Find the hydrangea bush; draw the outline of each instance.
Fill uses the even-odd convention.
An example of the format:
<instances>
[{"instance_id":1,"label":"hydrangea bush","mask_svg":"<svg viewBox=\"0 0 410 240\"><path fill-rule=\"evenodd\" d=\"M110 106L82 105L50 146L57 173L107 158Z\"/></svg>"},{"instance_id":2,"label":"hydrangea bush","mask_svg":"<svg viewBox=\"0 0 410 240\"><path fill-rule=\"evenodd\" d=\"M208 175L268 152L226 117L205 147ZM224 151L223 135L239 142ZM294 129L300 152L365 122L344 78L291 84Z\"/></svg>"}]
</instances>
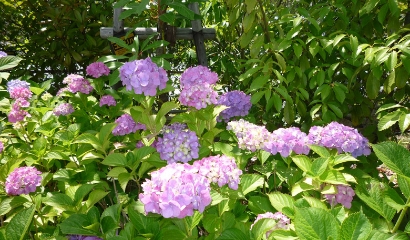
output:
<instances>
[{"instance_id":1,"label":"hydrangea bush","mask_svg":"<svg viewBox=\"0 0 410 240\"><path fill-rule=\"evenodd\" d=\"M409 151L394 142L371 144L357 129L335 122L325 123L302 130L296 126L269 128L252 112L251 96L239 91L219 93L215 90L219 75L204 66L189 67L180 77L179 84L170 83L166 72L149 58L109 64L115 58L103 58L87 67L89 78L76 74L70 74L62 81L66 84L54 97L51 81L40 83L21 80L8 80L0 86L9 96L1 104L2 120L0 132L0 234L1 239L181 239L406 239L410 228L407 217L410 195ZM380 178L377 169L381 162L394 173L396 177ZM164 102L160 94L174 92L176 86L180 87L178 100ZM123 87L113 88L118 81Z\"/></svg>"}]
</instances>

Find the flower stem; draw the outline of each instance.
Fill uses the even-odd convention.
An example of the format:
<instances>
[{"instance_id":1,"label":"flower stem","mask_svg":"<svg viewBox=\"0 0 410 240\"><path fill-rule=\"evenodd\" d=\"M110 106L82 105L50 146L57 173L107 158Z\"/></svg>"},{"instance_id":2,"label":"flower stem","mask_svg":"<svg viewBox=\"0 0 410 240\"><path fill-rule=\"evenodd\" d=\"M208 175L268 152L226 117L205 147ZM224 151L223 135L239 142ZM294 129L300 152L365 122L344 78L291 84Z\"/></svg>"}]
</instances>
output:
<instances>
[{"instance_id":1,"label":"flower stem","mask_svg":"<svg viewBox=\"0 0 410 240\"><path fill-rule=\"evenodd\" d=\"M408 198L406 203L405 206L401 212L397 221L394 227L391 232L391 233L395 233L398 229L401 224L401 223L403 219L406 214L408 207L408 206L410 203L410 198Z\"/></svg>"}]
</instances>

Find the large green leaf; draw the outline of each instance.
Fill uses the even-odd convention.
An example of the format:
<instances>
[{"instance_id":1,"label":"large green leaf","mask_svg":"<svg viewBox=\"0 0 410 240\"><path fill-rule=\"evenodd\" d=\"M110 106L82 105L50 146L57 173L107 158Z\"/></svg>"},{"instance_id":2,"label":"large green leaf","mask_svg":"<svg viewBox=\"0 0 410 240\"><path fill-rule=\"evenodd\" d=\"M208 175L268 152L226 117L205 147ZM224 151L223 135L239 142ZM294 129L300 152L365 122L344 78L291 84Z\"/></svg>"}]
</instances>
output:
<instances>
[{"instance_id":1,"label":"large green leaf","mask_svg":"<svg viewBox=\"0 0 410 240\"><path fill-rule=\"evenodd\" d=\"M385 115L379 120L378 125L378 130L381 131L385 130L389 128L397 122L399 121L400 117L400 116L404 113L399 110L387 114Z\"/></svg>"},{"instance_id":2,"label":"large green leaf","mask_svg":"<svg viewBox=\"0 0 410 240\"><path fill-rule=\"evenodd\" d=\"M384 142L380 143L371 145L377 157L389 168L394 172L405 177L410 178L410 166L409 162L410 156L410 152L404 147L394 142Z\"/></svg>"},{"instance_id":3,"label":"large green leaf","mask_svg":"<svg viewBox=\"0 0 410 240\"><path fill-rule=\"evenodd\" d=\"M258 188L262 187L264 183L264 179L263 176L256 174L243 174L241 177L240 185L242 189L243 194L245 195L250 192L253 191Z\"/></svg>"},{"instance_id":4,"label":"large green leaf","mask_svg":"<svg viewBox=\"0 0 410 240\"><path fill-rule=\"evenodd\" d=\"M343 221L341 228L340 236L339 240L366 240L369 235L370 235L372 228L372 226L368 218L361 212L357 212L350 215Z\"/></svg>"},{"instance_id":5,"label":"large green leaf","mask_svg":"<svg viewBox=\"0 0 410 240\"><path fill-rule=\"evenodd\" d=\"M25 239L25 236L28 230L34 215L35 211L35 207L33 204L31 207L23 210L19 212L11 219L6 228L6 236L8 240L20 240Z\"/></svg>"},{"instance_id":6,"label":"large green leaf","mask_svg":"<svg viewBox=\"0 0 410 240\"><path fill-rule=\"evenodd\" d=\"M18 57L14 56L8 56L0 58L0 71L3 70L9 69L14 67L18 65L18 64L22 59Z\"/></svg>"},{"instance_id":7,"label":"large green leaf","mask_svg":"<svg viewBox=\"0 0 410 240\"><path fill-rule=\"evenodd\" d=\"M290 195L278 192L276 192L268 194L269 199L273 207L278 211L285 213L287 216L292 217L294 209L294 200Z\"/></svg>"},{"instance_id":8,"label":"large green leaf","mask_svg":"<svg viewBox=\"0 0 410 240\"><path fill-rule=\"evenodd\" d=\"M319 240L338 239L340 231L340 227L335 217L324 209L316 208L302 208L296 210L294 222L295 228L297 234L301 240Z\"/></svg>"}]
</instances>

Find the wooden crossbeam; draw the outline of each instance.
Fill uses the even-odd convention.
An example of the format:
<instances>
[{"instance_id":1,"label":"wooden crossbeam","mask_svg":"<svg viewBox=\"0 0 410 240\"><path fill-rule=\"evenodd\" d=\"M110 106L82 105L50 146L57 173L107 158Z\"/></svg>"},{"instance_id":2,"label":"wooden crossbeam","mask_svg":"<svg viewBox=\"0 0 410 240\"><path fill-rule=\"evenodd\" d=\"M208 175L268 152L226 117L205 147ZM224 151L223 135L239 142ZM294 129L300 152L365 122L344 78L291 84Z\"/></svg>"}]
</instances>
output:
<instances>
[{"instance_id":1,"label":"wooden crossbeam","mask_svg":"<svg viewBox=\"0 0 410 240\"><path fill-rule=\"evenodd\" d=\"M193 34L193 29L191 28L177 28L176 31L176 39L179 40L193 40L194 38ZM154 33L157 33L157 28L135 28L134 32L136 36L137 34L139 39L146 39L146 38ZM215 39L216 37L216 30L213 28L203 28L202 31L203 36L205 40ZM100 30L100 36L105 39L109 37L113 37L115 35L114 32L114 28L112 27L101 27ZM124 27L124 31L127 32L131 30L131 28Z\"/></svg>"}]
</instances>

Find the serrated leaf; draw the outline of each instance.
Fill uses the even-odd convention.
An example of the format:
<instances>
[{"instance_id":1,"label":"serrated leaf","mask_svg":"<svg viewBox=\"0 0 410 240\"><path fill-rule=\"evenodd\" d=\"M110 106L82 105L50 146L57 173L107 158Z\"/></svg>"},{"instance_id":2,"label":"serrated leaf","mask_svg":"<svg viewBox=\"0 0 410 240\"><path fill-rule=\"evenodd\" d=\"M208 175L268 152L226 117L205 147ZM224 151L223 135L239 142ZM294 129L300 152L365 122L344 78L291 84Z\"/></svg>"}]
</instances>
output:
<instances>
[{"instance_id":1,"label":"serrated leaf","mask_svg":"<svg viewBox=\"0 0 410 240\"><path fill-rule=\"evenodd\" d=\"M18 65L22 58L21 58L14 56L8 56L0 58L0 71L9 69L13 68Z\"/></svg>"},{"instance_id":2,"label":"serrated leaf","mask_svg":"<svg viewBox=\"0 0 410 240\"><path fill-rule=\"evenodd\" d=\"M17 213L10 221L7 225L5 231L7 240L21 240L25 239L25 236L28 230L34 215L35 211L35 207L33 204L31 207L23 210Z\"/></svg>"},{"instance_id":3,"label":"serrated leaf","mask_svg":"<svg viewBox=\"0 0 410 240\"><path fill-rule=\"evenodd\" d=\"M372 228L372 226L368 218L362 212L359 212L351 214L343 221L341 228L340 236L339 240L353 240L351 239L360 240L366 240L369 235L370 235Z\"/></svg>"},{"instance_id":4,"label":"serrated leaf","mask_svg":"<svg viewBox=\"0 0 410 240\"><path fill-rule=\"evenodd\" d=\"M292 161L303 171L305 172L309 172L311 170L312 166L312 162L311 162L310 158L304 155L298 155L294 156L291 156Z\"/></svg>"},{"instance_id":5,"label":"serrated leaf","mask_svg":"<svg viewBox=\"0 0 410 240\"><path fill-rule=\"evenodd\" d=\"M190 20L194 20L195 18L195 13L185 6L184 4L176 2L171 2L167 4L169 5L167 6L174 8L176 12L177 12L186 18L188 18Z\"/></svg>"},{"instance_id":6,"label":"serrated leaf","mask_svg":"<svg viewBox=\"0 0 410 240\"><path fill-rule=\"evenodd\" d=\"M373 150L378 158L389 168L394 172L405 177L410 178L410 165L407 163L410 158L410 153L407 149L400 145L396 143L392 142L383 142L376 144L371 144Z\"/></svg>"},{"instance_id":7,"label":"serrated leaf","mask_svg":"<svg viewBox=\"0 0 410 240\"><path fill-rule=\"evenodd\" d=\"M243 174L241 177L240 185L242 189L243 194L245 195L250 192L253 191L258 188L262 187L264 183L264 179L263 176L256 174Z\"/></svg>"},{"instance_id":8,"label":"serrated leaf","mask_svg":"<svg viewBox=\"0 0 410 240\"><path fill-rule=\"evenodd\" d=\"M378 125L378 130L381 131L385 130L389 128L397 122L399 121L401 115L404 114L403 112L399 111L395 111L385 115L379 120Z\"/></svg>"},{"instance_id":9,"label":"serrated leaf","mask_svg":"<svg viewBox=\"0 0 410 240\"><path fill-rule=\"evenodd\" d=\"M339 237L340 227L335 217L325 210L317 208L303 208L301 209L297 209L294 220L294 224L296 233L301 240L317 240L338 239Z\"/></svg>"},{"instance_id":10,"label":"serrated leaf","mask_svg":"<svg viewBox=\"0 0 410 240\"><path fill-rule=\"evenodd\" d=\"M105 165L112 166L120 166L125 167L127 163L127 160L124 154L118 153L113 153L109 155L101 162L101 163Z\"/></svg>"},{"instance_id":11,"label":"serrated leaf","mask_svg":"<svg viewBox=\"0 0 410 240\"><path fill-rule=\"evenodd\" d=\"M403 133L409 128L410 124L410 114L401 114L399 120L399 125L401 132L402 133Z\"/></svg>"},{"instance_id":12,"label":"serrated leaf","mask_svg":"<svg viewBox=\"0 0 410 240\"><path fill-rule=\"evenodd\" d=\"M269 199L271 203L271 204L277 211L284 212L284 209L287 209L294 210L294 200L290 195L278 192L276 192L268 194ZM292 217L294 216L290 216L288 217Z\"/></svg>"}]
</instances>

